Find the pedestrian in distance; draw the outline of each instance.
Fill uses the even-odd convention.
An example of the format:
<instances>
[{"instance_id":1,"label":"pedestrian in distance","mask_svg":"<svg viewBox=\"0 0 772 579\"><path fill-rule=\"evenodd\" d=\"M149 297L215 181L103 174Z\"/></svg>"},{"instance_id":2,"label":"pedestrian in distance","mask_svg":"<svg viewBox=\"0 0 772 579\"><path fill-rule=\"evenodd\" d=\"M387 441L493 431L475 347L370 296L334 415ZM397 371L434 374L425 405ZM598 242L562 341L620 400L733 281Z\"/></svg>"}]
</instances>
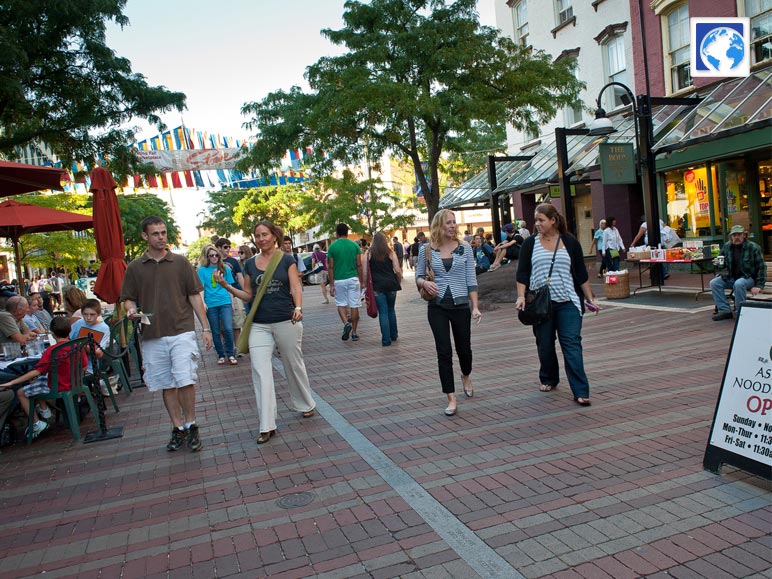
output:
<instances>
[{"instance_id":1,"label":"pedestrian in distance","mask_svg":"<svg viewBox=\"0 0 772 579\"><path fill-rule=\"evenodd\" d=\"M339 316L343 323L341 339L346 342L351 336L352 341L358 341L359 337L357 333L362 296L362 290L364 286L363 257L360 245L348 239L349 227L345 224L341 223L336 226L336 241L332 243L328 249L327 258L329 277L331 281L330 294L335 300Z\"/></svg>"},{"instance_id":2,"label":"pedestrian in distance","mask_svg":"<svg viewBox=\"0 0 772 579\"><path fill-rule=\"evenodd\" d=\"M394 236L392 240L392 247L395 255L396 255L400 270L402 270L404 257L404 247L399 241L398 237Z\"/></svg>"},{"instance_id":3,"label":"pedestrian in distance","mask_svg":"<svg viewBox=\"0 0 772 579\"><path fill-rule=\"evenodd\" d=\"M218 360L218 365L224 365L227 360L230 365L238 365L235 355L233 319L233 301L229 292L216 282L215 272L220 272L227 282L235 286L236 282L230 266L224 263L220 251L213 245L207 243L202 250L199 260L199 265L197 273L204 289L203 298L206 305L206 316L212 329L212 337Z\"/></svg>"},{"instance_id":4,"label":"pedestrian in distance","mask_svg":"<svg viewBox=\"0 0 772 579\"><path fill-rule=\"evenodd\" d=\"M320 265L322 269L318 272L320 283L320 287L323 297L323 304L329 304L328 292L329 281L327 263L327 255L321 250L321 246L318 244L313 245L312 262L312 270L316 270Z\"/></svg>"},{"instance_id":5,"label":"pedestrian in distance","mask_svg":"<svg viewBox=\"0 0 772 579\"><path fill-rule=\"evenodd\" d=\"M504 260L513 261L519 259L520 249L524 240L522 236L517 231L512 223L508 223L503 226L502 231L505 236L505 240L498 244L493 248L495 253L495 258L489 269L491 272L495 271L500 267Z\"/></svg>"},{"instance_id":6,"label":"pedestrian in distance","mask_svg":"<svg viewBox=\"0 0 772 579\"><path fill-rule=\"evenodd\" d=\"M602 250L604 232L606 228L606 219L601 219L599 223L599 227L595 230L591 244L590 254L594 251L596 252L596 260L598 264L598 270L597 277L601 278L607 269L607 267L604 254Z\"/></svg>"},{"instance_id":7,"label":"pedestrian in distance","mask_svg":"<svg viewBox=\"0 0 772 579\"><path fill-rule=\"evenodd\" d=\"M365 255L366 269L366 276L371 276L378 313L382 342L382 346L389 346L398 339L398 330L395 306L397 292L401 290L402 271L395 253L389 248L386 236L382 232L378 232L374 235L372 243Z\"/></svg>"},{"instance_id":8,"label":"pedestrian in distance","mask_svg":"<svg viewBox=\"0 0 772 579\"><path fill-rule=\"evenodd\" d=\"M577 240L568 233L565 219L549 202L538 205L535 211L536 234L525 239L518 264L516 309L524 311L526 289L539 289L549 283L552 313L550 319L533 326L540 366L539 376L541 392L550 392L557 388L559 381L559 368L555 345L556 336L560 343L570 387L575 401L582 406L590 406L589 384L584 368L581 338L582 317L585 311L585 305L598 312L591 289L581 246Z\"/></svg>"},{"instance_id":9,"label":"pedestrian in distance","mask_svg":"<svg viewBox=\"0 0 772 579\"><path fill-rule=\"evenodd\" d=\"M610 215L606 220L606 228L603 235L602 254L606 260L607 269L611 271L619 271L620 254L626 250L620 234L616 226L616 219Z\"/></svg>"},{"instance_id":10,"label":"pedestrian in distance","mask_svg":"<svg viewBox=\"0 0 772 579\"><path fill-rule=\"evenodd\" d=\"M721 248L718 258L713 261L717 267L725 272L711 280L710 285L717 311L713 316L714 321L734 318L724 289L732 289L734 293L735 311L739 310L740 306L746 301L748 292L753 296L758 295L765 286L767 273L766 266L761 248L753 242L747 239L747 233L744 227L740 225L734 225L730 230L730 240Z\"/></svg>"},{"instance_id":11,"label":"pedestrian in distance","mask_svg":"<svg viewBox=\"0 0 772 579\"><path fill-rule=\"evenodd\" d=\"M136 318L141 313L152 314L149 325L142 325L143 380L150 392L162 391L164 403L172 424L172 435L167 447L167 451L178 451L185 443L192 452L202 448L195 410L195 385L197 381L197 368L200 357L195 330L194 313L203 328L203 342L206 350L212 349L212 333L201 294L204 288L194 269L185 257L169 251L167 244L167 228L164 220L156 216L149 216L142 221L142 237L148 246L146 252L128 265L124 278L121 296L127 316Z\"/></svg>"},{"instance_id":12,"label":"pedestrian in distance","mask_svg":"<svg viewBox=\"0 0 772 579\"><path fill-rule=\"evenodd\" d=\"M471 247L461 240L453 211L442 209L434 215L430 228L430 242L420 246L416 262L416 283L419 290L424 289L433 299L428 303L427 317L435 342L440 380L442 391L447 396L448 404L444 412L448 417L457 413L457 401L455 390L451 333L461 369L464 394L469 398L475 396L471 380L472 364L471 331L471 319L479 325L482 316L478 308L478 289L475 271L475 259ZM427 281L427 252L434 277L434 281Z\"/></svg>"},{"instance_id":13,"label":"pedestrian in distance","mask_svg":"<svg viewBox=\"0 0 772 579\"><path fill-rule=\"evenodd\" d=\"M294 260L296 265L298 277L301 281L306 270L305 263L298 253L294 252L292 238L285 235L283 238L281 248L283 252L291 256ZM302 283L301 288L302 290Z\"/></svg>"},{"instance_id":14,"label":"pedestrian in distance","mask_svg":"<svg viewBox=\"0 0 772 579\"><path fill-rule=\"evenodd\" d=\"M229 239L220 237L215 243L215 246L220 253L222 257L223 264L229 266L234 279L234 284L237 288L241 288L243 284L243 274L240 261L230 254L232 244ZM233 336L234 343L237 342L246 317L244 303L238 299L232 300Z\"/></svg>"},{"instance_id":15,"label":"pedestrian in distance","mask_svg":"<svg viewBox=\"0 0 772 579\"><path fill-rule=\"evenodd\" d=\"M277 432L277 408L273 366L271 362L274 348L278 348L286 372L291 408L302 413L302 417L311 417L316 412L302 351L303 319L302 303L303 292L295 261L291 254L283 253L279 246L284 240L283 230L270 221L262 220L254 228L254 237L260 253L245 262L244 288L239 291L224 278L221 272L215 272L215 280L235 297L247 301L253 301L261 282L267 283L267 289L257 305L252 324L243 331L249 331L249 347L253 386L256 398L259 418L259 434L257 444L267 443ZM271 278L262 280L277 250L282 255Z\"/></svg>"}]
</instances>

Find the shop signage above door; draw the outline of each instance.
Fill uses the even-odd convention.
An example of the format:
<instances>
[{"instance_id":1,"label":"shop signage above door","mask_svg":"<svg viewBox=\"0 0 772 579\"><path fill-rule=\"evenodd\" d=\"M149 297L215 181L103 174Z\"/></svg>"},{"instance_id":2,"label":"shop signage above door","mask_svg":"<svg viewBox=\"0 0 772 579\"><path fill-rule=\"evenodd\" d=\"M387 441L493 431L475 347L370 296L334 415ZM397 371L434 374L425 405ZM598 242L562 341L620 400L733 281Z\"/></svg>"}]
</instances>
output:
<instances>
[{"instance_id":1,"label":"shop signage above door","mask_svg":"<svg viewBox=\"0 0 772 579\"><path fill-rule=\"evenodd\" d=\"M601 143L599 146L599 156L601 172L601 180L604 185L629 184L633 184L637 182L635 151L632 143Z\"/></svg>"},{"instance_id":2,"label":"shop signage above door","mask_svg":"<svg viewBox=\"0 0 772 579\"><path fill-rule=\"evenodd\" d=\"M768 479L772 479L772 331L772 304L767 302L746 300L740 309L732 340L708 443L703 462L704 469L718 473L722 463L730 464Z\"/></svg>"},{"instance_id":3,"label":"shop signage above door","mask_svg":"<svg viewBox=\"0 0 772 579\"><path fill-rule=\"evenodd\" d=\"M561 190L560 185L550 185L549 190L550 198L561 198ZM576 186L571 184L570 189L570 193L571 197L576 197Z\"/></svg>"}]
</instances>

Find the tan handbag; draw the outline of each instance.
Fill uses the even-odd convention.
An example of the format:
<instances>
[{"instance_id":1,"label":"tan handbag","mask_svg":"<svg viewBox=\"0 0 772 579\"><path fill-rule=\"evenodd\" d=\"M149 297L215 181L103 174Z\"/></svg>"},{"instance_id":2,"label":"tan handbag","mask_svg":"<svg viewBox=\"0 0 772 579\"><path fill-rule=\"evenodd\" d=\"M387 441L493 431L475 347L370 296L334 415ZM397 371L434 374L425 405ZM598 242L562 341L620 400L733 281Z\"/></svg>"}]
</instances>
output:
<instances>
[{"instance_id":1,"label":"tan handbag","mask_svg":"<svg viewBox=\"0 0 772 579\"><path fill-rule=\"evenodd\" d=\"M425 281L434 282L435 278L434 273L431 267L431 246L428 242L425 246L426 268ZM426 290L422 287L418 290L422 298L427 301L433 301L437 296L431 294Z\"/></svg>"}]
</instances>

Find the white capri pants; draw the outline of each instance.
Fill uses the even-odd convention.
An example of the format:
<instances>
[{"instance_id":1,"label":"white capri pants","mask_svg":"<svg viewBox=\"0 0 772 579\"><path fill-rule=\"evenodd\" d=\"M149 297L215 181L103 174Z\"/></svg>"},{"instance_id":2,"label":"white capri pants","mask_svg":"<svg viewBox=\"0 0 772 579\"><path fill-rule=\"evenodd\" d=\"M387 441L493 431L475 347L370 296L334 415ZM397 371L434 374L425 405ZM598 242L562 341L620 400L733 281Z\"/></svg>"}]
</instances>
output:
<instances>
[{"instance_id":1,"label":"white capri pants","mask_svg":"<svg viewBox=\"0 0 772 579\"><path fill-rule=\"evenodd\" d=\"M274 345L278 346L286 374L290 396L290 409L300 412L307 412L315 408L315 402L312 395L302 352L302 341L303 327L301 322L294 324L289 321L267 324L253 323L250 331L249 346L253 385L257 403L260 431L264 433L276 429L277 408L272 359Z\"/></svg>"}]
</instances>

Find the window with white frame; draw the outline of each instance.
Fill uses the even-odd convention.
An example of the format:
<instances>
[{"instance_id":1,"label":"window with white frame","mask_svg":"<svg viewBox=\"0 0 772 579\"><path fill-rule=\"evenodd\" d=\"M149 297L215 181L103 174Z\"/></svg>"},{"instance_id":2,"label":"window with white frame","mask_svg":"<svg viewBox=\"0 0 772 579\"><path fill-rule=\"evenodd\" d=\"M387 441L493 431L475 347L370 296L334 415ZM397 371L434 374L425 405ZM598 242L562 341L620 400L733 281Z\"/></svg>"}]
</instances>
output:
<instances>
[{"instance_id":1,"label":"window with white frame","mask_svg":"<svg viewBox=\"0 0 772 579\"><path fill-rule=\"evenodd\" d=\"M581 103L577 103L572 106L567 106L563 108L564 126L569 127L577 124L583 121L583 110ZM575 77L578 71L576 64L573 71Z\"/></svg>"},{"instance_id":2,"label":"window with white frame","mask_svg":"<svg viewBox=\"0 0 772 579\"><path fill-rule=\"evenodd\" d=\"M568 20L573 17L573 13L572 0L555 0L556 20L557 25L562 24Z\"/></svg>"},{"instance_id":3,"label":"window with white frame","mask_svg":"<svg viewBox=\"0 0 772 579\"><path fill-rule=\"evenodd\" d=\"M668 13L665 19L666 25L666 47L667 51L666 62L666 77L668 81L670 92L676 92L692 85L692 79L690 73L690 29L688 5L682 4Z\"/></svg>"},{"instance_id":4,"label":"window with white frame","mask_svg":"<svg viewBox=\"0 0 772 579\"><path fill-rule=\"evenodd\" d=\"M610 36L603 46L603 58L604 72L607 82L618 82L627 85L627 80L624 37L621 35ZM608 90L604 94L604 108L609 111L617 108L623 105L621 97L624 91Z\"/></svg>"},{"instance_id":5,"label":"window with white frame","mask_svg":"<svg viewBox=\"0 0 772 579\"><path fill-rule=\"evenodd\" d=\"M521 0L514 4L512 9L514 29L514 41L521 45L528 46L528 41L527 40L529 31L528 22L528 16L526 0Z\"/></svg>"},{"instance_id":6,"label":"window with white frame","mask_svg":"<svg viewBox=\"0 0 772 579\"><path fill-rule=\"evenodd\" d=\"M744 13L746 17L750 18L751 24L751 29L750 33L752 48L752 63L755 63L772 58L772 0L744 0Z\"/></svg>"}]
</instances>

